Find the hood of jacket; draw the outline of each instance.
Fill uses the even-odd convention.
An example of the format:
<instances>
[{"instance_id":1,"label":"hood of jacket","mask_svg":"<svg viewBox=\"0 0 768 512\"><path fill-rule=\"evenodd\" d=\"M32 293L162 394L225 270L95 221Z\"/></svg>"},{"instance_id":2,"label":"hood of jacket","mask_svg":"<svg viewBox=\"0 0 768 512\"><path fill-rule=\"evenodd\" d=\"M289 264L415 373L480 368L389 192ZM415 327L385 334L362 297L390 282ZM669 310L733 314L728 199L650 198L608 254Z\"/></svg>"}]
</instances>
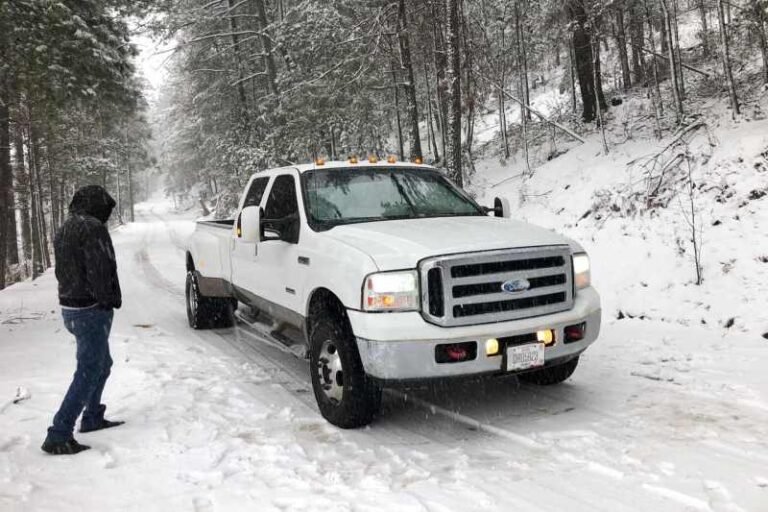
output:
<instances>
[{"instance_id":1,"label":"hood of jacket","mask_svg":"<svg viewBox=\"0 0 768 512\"><path fill-rule=\"evenodd\" d=\"M94 217L103 223L107 222L116 204L115 200L111 196L103 187L96 185L90 185L79 188L75 193L69 206L69 210L71 214L86 214Z\"/></svg>"}]
</instances>

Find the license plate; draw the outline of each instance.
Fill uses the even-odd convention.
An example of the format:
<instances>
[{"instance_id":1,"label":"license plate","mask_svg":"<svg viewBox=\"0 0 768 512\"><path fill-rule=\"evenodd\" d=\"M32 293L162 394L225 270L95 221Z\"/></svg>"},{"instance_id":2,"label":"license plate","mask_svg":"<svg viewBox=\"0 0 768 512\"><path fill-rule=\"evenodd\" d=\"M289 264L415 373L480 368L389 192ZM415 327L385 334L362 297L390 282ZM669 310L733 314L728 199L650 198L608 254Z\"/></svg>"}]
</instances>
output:
<instances>
[{"instance_id":1,"label":"license plate","mask_svg":"<svg viewBox=\"0 0 768 512\"><path fill-rule=\"evenodd\" d=\"M543 343L534 343L522 345L507 347L506 371L516 371L543 366L545 362L544 353L545 355L545 347Z\"/></svg>"}]
</instances>

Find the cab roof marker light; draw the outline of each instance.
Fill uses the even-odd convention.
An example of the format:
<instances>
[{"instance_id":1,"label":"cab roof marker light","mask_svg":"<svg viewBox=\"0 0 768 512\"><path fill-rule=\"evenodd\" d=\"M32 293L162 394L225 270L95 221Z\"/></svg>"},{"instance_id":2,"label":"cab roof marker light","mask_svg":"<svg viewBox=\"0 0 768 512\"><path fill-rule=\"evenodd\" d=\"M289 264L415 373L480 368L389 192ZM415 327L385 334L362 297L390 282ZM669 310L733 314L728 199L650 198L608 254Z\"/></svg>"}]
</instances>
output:
<instances>
[{"instance_id":1,"label":"cab roof marker light","mask_svg":"<svg viewBox=\"0 0 768 512\"><path fill-rule=\"evenodd\" d=\"M418 165L419 165L423 164L423 160L422 157L415 157L412 162Z\"/></svg>"},{"instance_id":2,"label":"cab roof marker light","mask_svg":"<svg viewBox=\"0 0 768 512\"><path fill-rule=\"evenodd\" d=\"M392 164L396 163L397 162L397 158L393 155L389 155L387 158L387 163Z\"/></svg>"},{"instance_id":3,"label":"cab roof marker light","mask_svg":"<svg viewBox=\"0 0 768 512\"><path fill-rule=\"evenodd\" d=\"M378 160L377 156L373 155L370 155L368 158L368 162L372 164L376 164L378 161Z\"/></svg>"},{"instance_id":4,"label":"cab roof marker light","mask_svg":"<svg viewBox=\"0 0 768 512\"><path fill-rule=\"evenodd\" d=\"M355 155L353 155L348 158L348 162L351 164L357 164L358 162L358 157Z\"/></svg>"},{"instance_id":5,"label":"cab roof marker light","mask_svg":"<svg viewBox=\"0 0 768 512\"><path fill-rule=\"evenodd\" d=\"M325 159L321 158L317 158L315 161L315 163L317 166L321 166L325 165Z\"/></svg>"}]
</instances>

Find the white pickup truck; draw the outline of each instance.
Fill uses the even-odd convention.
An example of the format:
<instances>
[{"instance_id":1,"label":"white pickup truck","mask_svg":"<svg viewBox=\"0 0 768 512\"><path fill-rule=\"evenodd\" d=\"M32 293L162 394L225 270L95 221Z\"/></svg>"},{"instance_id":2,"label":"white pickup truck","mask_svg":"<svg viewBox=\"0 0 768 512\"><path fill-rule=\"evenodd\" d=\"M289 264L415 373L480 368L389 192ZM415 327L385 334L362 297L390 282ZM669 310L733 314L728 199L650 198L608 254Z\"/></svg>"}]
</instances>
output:
<instances>
[{"instance_id":1,"label":"white pickup truck","mask_svg":"<svg viewBox=\"0 0 768 512\"><path fill-rule=\"evenodd\" d=\"M362 162L321 162L262 171L251 177L233 220L198 222L187 251L187 312L191 328L232 325L232 310L242 303L283 325L295 326L307 346L313 390L321 413L329 422L347 429L369 424L380 408L382 387L388 383L425 379L515 373L525 381L541 384L561 383L575 371L581 353L598 338L602 312L598 292L591 286L589 258L580 244L548 230L511 219L507 202L497 199L494 208L483 208L431 166L370 160Z\"/></svg>"}]
</instances>

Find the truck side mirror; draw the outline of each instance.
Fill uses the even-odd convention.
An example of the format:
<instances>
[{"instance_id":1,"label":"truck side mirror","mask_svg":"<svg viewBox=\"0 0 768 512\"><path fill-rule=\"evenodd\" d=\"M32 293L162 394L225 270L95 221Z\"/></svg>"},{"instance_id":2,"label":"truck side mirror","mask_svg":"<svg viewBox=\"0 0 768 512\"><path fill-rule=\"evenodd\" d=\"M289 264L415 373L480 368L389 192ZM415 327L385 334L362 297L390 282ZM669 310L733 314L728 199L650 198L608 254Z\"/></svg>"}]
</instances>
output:
<instances>
[{"instance_id":1,"label":"truck side mirror","mask_svg":"<svg viewBox=\"0 0 768 512\"><path fill-rule=\"evenodd\" d=\"M299 239L300 223L298 214L294 214L278 219L261 219L262 228L261 241L283 241L292 244L297 244Z\"/></svg>"},{"instance_id":2,"label":"truck side mirror","mask_svg":"<svg viewBox=\"0 0 768 512\"><path fill-rule=\"evenodd\" d=\"M250 206L244 208L241 212L239 222L239 235L242 241L249 243L255 243L260 240L261 220L261 212L259 206Z\"/></svg>"},{"instance_id":3,"label":"truck side mirror","mask_svg":"<svg viewBox=\"0 0 768 512\"><path fill-rule=\"evenodd\" d=\"M283 240L283 236L282 232L273 225L266 226L266 224L263 229L263 232L261 237L261 241L279 241Z\"/></svg>"},{"instance_id":4,"label":"truck side mirror","mask_svg":"<svg viewBox=\"0 0 768 512\"><path fill-rule=\"evenodd\" d=\"M494 200L494 204L493 211L495 217L511 218L511 210L509 201L505 198L496 197Z\"/></svg>"}]
</instances>

